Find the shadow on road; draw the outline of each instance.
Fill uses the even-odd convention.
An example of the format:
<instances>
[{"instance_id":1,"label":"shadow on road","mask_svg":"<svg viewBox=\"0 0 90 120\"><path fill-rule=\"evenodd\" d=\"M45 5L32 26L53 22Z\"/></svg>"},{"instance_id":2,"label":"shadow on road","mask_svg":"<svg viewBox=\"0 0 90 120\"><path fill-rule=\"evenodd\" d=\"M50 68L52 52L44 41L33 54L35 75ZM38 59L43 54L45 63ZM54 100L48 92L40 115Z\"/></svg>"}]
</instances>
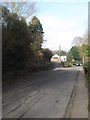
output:
<instances>
[{"instance_id":1,"label":"shadow on road","mask_svg":"<svg viewBox=\"0 0 90 120\"><path fill-rule=\"evenodd\" d=\"M63 67L63 64L58 62L51 62L52 69L56 68Z\"/></svg>"}]
</instances>

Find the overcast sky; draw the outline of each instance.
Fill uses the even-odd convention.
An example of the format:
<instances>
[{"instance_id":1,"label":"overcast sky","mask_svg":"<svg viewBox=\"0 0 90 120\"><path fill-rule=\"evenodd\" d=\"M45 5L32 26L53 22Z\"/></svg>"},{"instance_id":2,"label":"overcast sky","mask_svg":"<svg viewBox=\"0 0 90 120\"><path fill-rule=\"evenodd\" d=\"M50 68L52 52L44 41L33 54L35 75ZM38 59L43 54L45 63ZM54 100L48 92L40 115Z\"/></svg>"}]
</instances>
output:
<instances>
[{"instance_id":1,"label":"overcast sky","mask_svg":"<svg viewBox=\"0 0 90 120\"><path fill-rule=\"evenodd\" d=\"M45 39L48 41L44 43L43 47L48 48L50 48L52 50L57 50L59 49L59 45L61 45L61 49L65 50L69 50L71 47L72 40L73 40L75 36L83 36L87 30L88 28L88 1L86 0L76 0L72 2L69 0L61 2L57 0L50 2L38 2L36 5L37 11L36 15L39 19L43 27L44 32L44 39Z\"/></svg>"}]
</instances>

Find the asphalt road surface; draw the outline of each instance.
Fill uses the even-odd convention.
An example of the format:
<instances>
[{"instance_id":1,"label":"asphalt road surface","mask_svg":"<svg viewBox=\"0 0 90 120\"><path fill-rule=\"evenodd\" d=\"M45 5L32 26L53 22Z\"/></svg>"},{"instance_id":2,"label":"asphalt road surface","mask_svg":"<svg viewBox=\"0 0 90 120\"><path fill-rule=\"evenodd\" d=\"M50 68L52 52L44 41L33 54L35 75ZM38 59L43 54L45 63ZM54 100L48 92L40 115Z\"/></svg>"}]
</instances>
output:
<instances>
[{"instance_id":1,"label":"asphalt road surface","mask_svg":"<svg viewBox=\"0 0 90 120\"><path fill-rule=\"evenodd\" d=\"M43 71L38 73L33 74L33 75L26 80L24 80L21 82L19 82L11 86L3 88L3 100L2 113L3 118L62 118L65 116L68 103L69 103L70 97L72 93L73 88L77 79L78 79L78 75L79 71L81 71L82 67L78 67L68 68L59 67L52 70Z\"/></svg>"}]
</instances>

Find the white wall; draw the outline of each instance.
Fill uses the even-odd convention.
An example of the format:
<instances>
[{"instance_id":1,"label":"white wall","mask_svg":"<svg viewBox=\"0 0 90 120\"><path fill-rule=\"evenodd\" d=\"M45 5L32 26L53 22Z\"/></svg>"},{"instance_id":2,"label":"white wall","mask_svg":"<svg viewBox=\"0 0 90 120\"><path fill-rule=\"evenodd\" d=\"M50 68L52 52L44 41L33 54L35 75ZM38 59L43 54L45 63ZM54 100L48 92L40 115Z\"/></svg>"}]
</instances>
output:
<instances>
[{"instance_id":1,"label":"white wall","mask_svg":"<svg viewBox=\"0 0 90 120\"><path fill-rule=\"evenodd\" d=\"M62 62L67 61L67 57L65 56L61 56L61 61L64 61Z\"/></svg>"}]
</instances>

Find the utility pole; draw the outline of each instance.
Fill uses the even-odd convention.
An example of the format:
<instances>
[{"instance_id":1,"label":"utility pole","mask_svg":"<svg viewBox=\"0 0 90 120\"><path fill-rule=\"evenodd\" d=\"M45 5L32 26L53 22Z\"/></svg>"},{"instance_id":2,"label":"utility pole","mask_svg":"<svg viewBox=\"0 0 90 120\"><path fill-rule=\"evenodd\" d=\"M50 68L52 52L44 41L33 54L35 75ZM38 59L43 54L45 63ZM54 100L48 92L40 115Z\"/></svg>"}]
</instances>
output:
<instances>
[{"instance_id":1,"label":"utility pole","mask_svg":"<svg viewBox=\"0 0 90 120\"><path fill-rule=\"evenodd\" d=\"M59 47L59 55L60 57L61 48L60 44Z\"/></svg>"},{"instance_id":2,"label":"utility pole","mask_svg":"<svg viewBox=\"0 0 90 120\"><path fill-rule=\"evenodd\" d=\"M61 46L59 44L59 61L60 63L60 59L61 53L60 55L61 50Z\"/></svg>"}]
</instances>

